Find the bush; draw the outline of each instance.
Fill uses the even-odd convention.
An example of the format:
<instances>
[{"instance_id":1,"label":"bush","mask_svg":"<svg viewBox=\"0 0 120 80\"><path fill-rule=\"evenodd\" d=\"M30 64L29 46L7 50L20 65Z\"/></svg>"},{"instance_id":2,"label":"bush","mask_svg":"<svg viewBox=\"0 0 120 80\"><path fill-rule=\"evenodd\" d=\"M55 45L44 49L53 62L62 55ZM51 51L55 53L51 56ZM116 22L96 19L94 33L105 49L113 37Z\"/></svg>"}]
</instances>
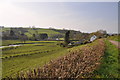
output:
<instances>
[{"instance_id":1,"label":"bush","mask_svg":"<svg viewBox=\"0 0 120 80\"><path fill-rule=\"evenodd\" d=\"M90 43L90 41L86 40L82 43L85 44Z\"/></svg>"}]
</instances>

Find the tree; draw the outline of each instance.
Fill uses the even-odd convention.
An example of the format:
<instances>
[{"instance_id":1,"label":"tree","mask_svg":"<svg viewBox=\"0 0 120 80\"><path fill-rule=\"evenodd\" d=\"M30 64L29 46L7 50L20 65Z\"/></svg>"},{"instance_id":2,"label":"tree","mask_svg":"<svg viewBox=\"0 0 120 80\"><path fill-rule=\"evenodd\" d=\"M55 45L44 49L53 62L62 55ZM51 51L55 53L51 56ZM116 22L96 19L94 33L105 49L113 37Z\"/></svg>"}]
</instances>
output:
<instances>
[{"instance_id":1,"label":"tree","mask_svg":"<svg viewBox=\"0 0 120 80\"><path fill-rule=\"evenodd\" d=\"M28 39L26 35L22 33L20 36L20 40L25 43L26 40Z\"/></svg>"},{"instance_id":2,"label":"tree","mask_svg":"<svg viewBox=\"0 0 120 80\"><path fill-rule=\"evenodd\" d=\"M52 33L51 38L62 38L65 37L61 34L53 34Z\"/></svg>"},{"instance_id":3,"label":"tree","mask_svg":"<svg viewBox=\"0 0 120 80\"><path fill-rule=\"evenodd\" d=\"M65 45L68 45L70 41L69 42L69 37L70 31L67 31L65 34L65 40L64 38Z\"/></svg>"},{"instance_id":4,"label":"tree","mask_svg":"<svg viewBox=\"0 0 120 80\"><path fill-rule=\"evenodd\" d=\"M11 28L10 32L10 36L14 36L15 34L13 30Z\"/></svg>"},{"instance_id":5,"label":"tree","mask_svg":"<svg viewBox=\"0 0 120 80\"><path fill-rule=\"evenodd\" d=\"M32 40L36 40L36 35L34 33L33 36Z\"/></svg>"},{"instance_id":6,"label":"tree","mask_svg":"<svg viewBox=\"0 0 120 80\"><path fill-rule=\"evenodd\" d=\"M41 40L47 39L48 37L49 36L45 33L41 33L43 34L39 34Z\"/></svg>"},{"instance_id":7,"label":"tree","mask_svg":"<svg viewBox=\"0 0 120 80\"><path fill-rule=\"evenodd\" d=\"M104 30L98 30L98 31L91 33L97 36L99 38L107 37L106 36L107 32Z\"/></svg>"},{"instance_id":8,"label":"tree","mask_svg":"<svg viewBox=\"0 0 120 80\"><path fill-rule=\"evenodd\" d=\"M10 39L14 39L15 35L14 31L12 29L11 27L10 31L10 35L9 33Z\"/></svg>"}]
</instances>

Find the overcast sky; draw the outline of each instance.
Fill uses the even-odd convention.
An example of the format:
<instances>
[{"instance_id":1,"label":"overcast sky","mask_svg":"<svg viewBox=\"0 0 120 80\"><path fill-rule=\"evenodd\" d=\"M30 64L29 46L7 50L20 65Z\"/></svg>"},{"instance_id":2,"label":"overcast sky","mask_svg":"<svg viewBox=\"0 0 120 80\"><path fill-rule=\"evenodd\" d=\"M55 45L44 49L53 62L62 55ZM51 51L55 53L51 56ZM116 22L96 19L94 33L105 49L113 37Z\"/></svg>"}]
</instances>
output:
<instances>
[{"instance_id":1,"label":"overcast sky","mask_svg":"<svg viewBox=\"0 0 120 80\"><path fill-rule=\"evenodd\" d=\"M107 32L112 33L117 33L118 31L118 3L116 2L37 2L37 0L34 1L34 2L31 0L29 2L25 2L18 0L18 2L14 0L5 1L3 0L0 4L0 25L3 26L11 26L17 27L24 26L22 27L30 26L34 26L32 25L42 28L47 28L51 27L56 28L63 28L70 29L79 30L83 32L94 32L100 29L107 30ZM24 0L27 1L29 0Z\"/></svg>"}]
</instances>

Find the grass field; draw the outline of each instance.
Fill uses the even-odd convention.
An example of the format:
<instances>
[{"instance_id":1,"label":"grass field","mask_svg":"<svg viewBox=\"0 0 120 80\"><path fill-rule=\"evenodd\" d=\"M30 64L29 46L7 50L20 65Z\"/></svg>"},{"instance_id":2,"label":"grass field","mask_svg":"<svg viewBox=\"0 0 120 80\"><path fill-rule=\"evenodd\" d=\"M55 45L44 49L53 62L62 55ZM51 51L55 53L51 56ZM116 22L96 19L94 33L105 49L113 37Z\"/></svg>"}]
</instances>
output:
<instances>
[{"instance_id":1,"label":"grass field","mask_svg":"<svg viewBox=\"0 0 120 80\"><path fill-rule=\"evenodd\" d=\"M43 33L47 33L50 38L52 35L53 34L61 34L61 33L48 29L39 29L35 30L29 29L28 32L24 33L29 37L32 37L32 34L36 34L36 30L38 33L38 34Z\"/></svg>"},{"instance_id":2,"label":"grass field","mask_svg":"<svg viewBox=\"0 0 120 80\"><path fill-rule=\"evenodd\" d=\"M118 60L118 56L120 56L119 53L118 48L116 48L116 46L111 44L108 40L105 41L106 45L106 48L103 58L101 62L101 65L99 69L95 71L95 75L97 75L94 77L99 78L118 78L119 77L120 79L119 73L120 75L119 69L120 71L120 65Z\"/></svg>"},{"instance_id":3,"label":"grass field","mask_svg":"<svg viewBox=\"0 0 120 80\"><path fill-rule=\"evenodd\" d=\"M46 64L51 60L58 59L60 57L65 55L69 53L74 53L78 52L79 49L85 46L85 45L73 47L74 48L64 48L57 45L55 44L58 42L54 41L27 41L30 43L37 43L35 44L24 44L24 46L22 46L15 48L9 48L5 50L3 48L3 55L2 57L4 58L3 61L3 78L7 76L10 76L15 77L16 74L22 71L26 72L27 71L30 69L32 70L36 68L41 67ZM93 43L88 44L88 46L86 46L86 48L92 46L97 45L98 43L98 41L96 41ZM29 55L24 55L24 54L28 54ZM8 58L5 58L6 56ZM12 57L9 56L14 56ZM92 49L91 47L90 49ZM17 55L19 56L16 56ZM14 57L15 56L17 57Z\"/></svg>"},{"instance_id":4,"label":"grass field","mask_svg":"<svg viewBox=\"0 0 120 80\"><path fill-rule=\"evenodd\" d=\"M34 30L35 29L30 28L26 28L27 32L25 32L25 35L29 36L27 37L29 38L33 37L33 33L34 34L47 33L48 35L48 37L50 37L54 35L55 34L62 34L62 35L64 34L50 29L48 29L38 28ZM10 28L3 28L2 31L6 31L11 29Z\"/></svg>"},{"instance_id":5,"label":"grass field","mask_svg":"<svg viewBox=\"0 0 120 80\"><path fill-rule=\"evenodd\" d=\"M119 41L120 43L120 34L119 36L115 35L117 36L112 36L108 37L108 39L116 41Z\"/></svg>"},{"instance_id":6,"label":"grass field","mask_svg":"<svg viewBox=\"0 0 120 80\"><path fill-rule=\"evenodd\" d=\"M11 44L21 43L21 41L19 40L2 40L2 46L7 46Z\"/></svg>"},{"instance_id":7,"label":"grass field","mask_svg":"<svg viewBox=\"0 0 120 80\"><path fill-rule=\"evenodd\" d=\"M1 61L3 61L3 67L2 65L3 71L2 70L3 74L3 77L8 76L14 76L14 74L22 70L24 71L25 70L31 69L36 67L38 66L42 66L51 60L54 59L58 58L60 56L65 55L65 54L67 51L67 49L65 48L63 48L55 44L58 42L54 41L27 41L27 43L36 43L34 44L25 44L22 46L17 47L15 48L11 48L3 49L2 57L5 58ZM28 55L25 55L26 54Z\"/></svg>"},{"instance_id":8,"label":"grass field","mask_svg":"<svg viewBox=\"0 0 120 80\"><path fill-rule=\"evenodd\" d=\"M36 68L41 67L46 64L51 60L58 59L60 57L72 52L76 52L81 48L85 46L85 45L73 47L74 48L65 48L58 46L60 45L55 45L59 42L57 41L27 41L26 44L23 45L15 48L14 47L10 48L3 48L3 53L2 55L3 61L2 65L3 63L2 70L3 68L2 75L3 73L3 78L7 76L10 76L15 77L16 74L22 71L26 72L27 71L30 69L32 69L32 70ZM103 57L101 61L101 63L100 67L96 70L94 71L94 75L96 75L92 77L99 78L116 78L120 77L120 75L119 77L120 72L117 71L120 70L118 60L119 54L118 50L115 45L113 45L107 40L105 40L106 47L104 56ZM12 42L14 43L12 44L21 43L18 41L5 41L3 41L7 43L3 43L7 45ZM93 43L87 44L89 47L98 44L98 43L96 40L93 45ZM90 49L92 49L91 47Z\"/></svg>"}]
</instances>

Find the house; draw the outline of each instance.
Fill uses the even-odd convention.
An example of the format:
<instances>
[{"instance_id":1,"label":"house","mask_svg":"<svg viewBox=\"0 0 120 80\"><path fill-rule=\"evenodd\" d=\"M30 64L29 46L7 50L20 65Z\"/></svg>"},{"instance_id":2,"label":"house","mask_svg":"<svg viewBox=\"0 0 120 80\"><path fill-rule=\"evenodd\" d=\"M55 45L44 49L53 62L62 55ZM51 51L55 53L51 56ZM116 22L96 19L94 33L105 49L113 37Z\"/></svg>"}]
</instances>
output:
<instances>
[{"instance_id":1,"label":"house","mask_svg":"<svg viewBox=\"0 0 120 80\"><path fill-rule=\"evenodd\" d=\"M72 43L67 44L70 45L72 45Z\"/></svg>"},{"instance_id":2,"label":"house","mask_svg":"<svg viewBox=\"0 0 120 80\"><path fill-rule=\"evenodd\" d=\"M59 38L56 38L56 40L59 40Z\"/></svg>"},{"instance_id":3,"label":"house","mask_svg":"<svg viewBox=\"0 0 120 80\"><path fill-rule=\"evenodd\" d=\"M91 43L92 42L96 39L98 38L96 37L98 36L94 35L90 38Z\"/></svg>"},{"instance_id":4,"label":"house","mask_svg":"<svg viewBox=\"0 0 120 80\"><path fill-rule=\"evenodd\" d=\"M94 35L90 38L91 43L92 42L98 38L96 37L98 36Z\"/></svg>"}]
</instances>

